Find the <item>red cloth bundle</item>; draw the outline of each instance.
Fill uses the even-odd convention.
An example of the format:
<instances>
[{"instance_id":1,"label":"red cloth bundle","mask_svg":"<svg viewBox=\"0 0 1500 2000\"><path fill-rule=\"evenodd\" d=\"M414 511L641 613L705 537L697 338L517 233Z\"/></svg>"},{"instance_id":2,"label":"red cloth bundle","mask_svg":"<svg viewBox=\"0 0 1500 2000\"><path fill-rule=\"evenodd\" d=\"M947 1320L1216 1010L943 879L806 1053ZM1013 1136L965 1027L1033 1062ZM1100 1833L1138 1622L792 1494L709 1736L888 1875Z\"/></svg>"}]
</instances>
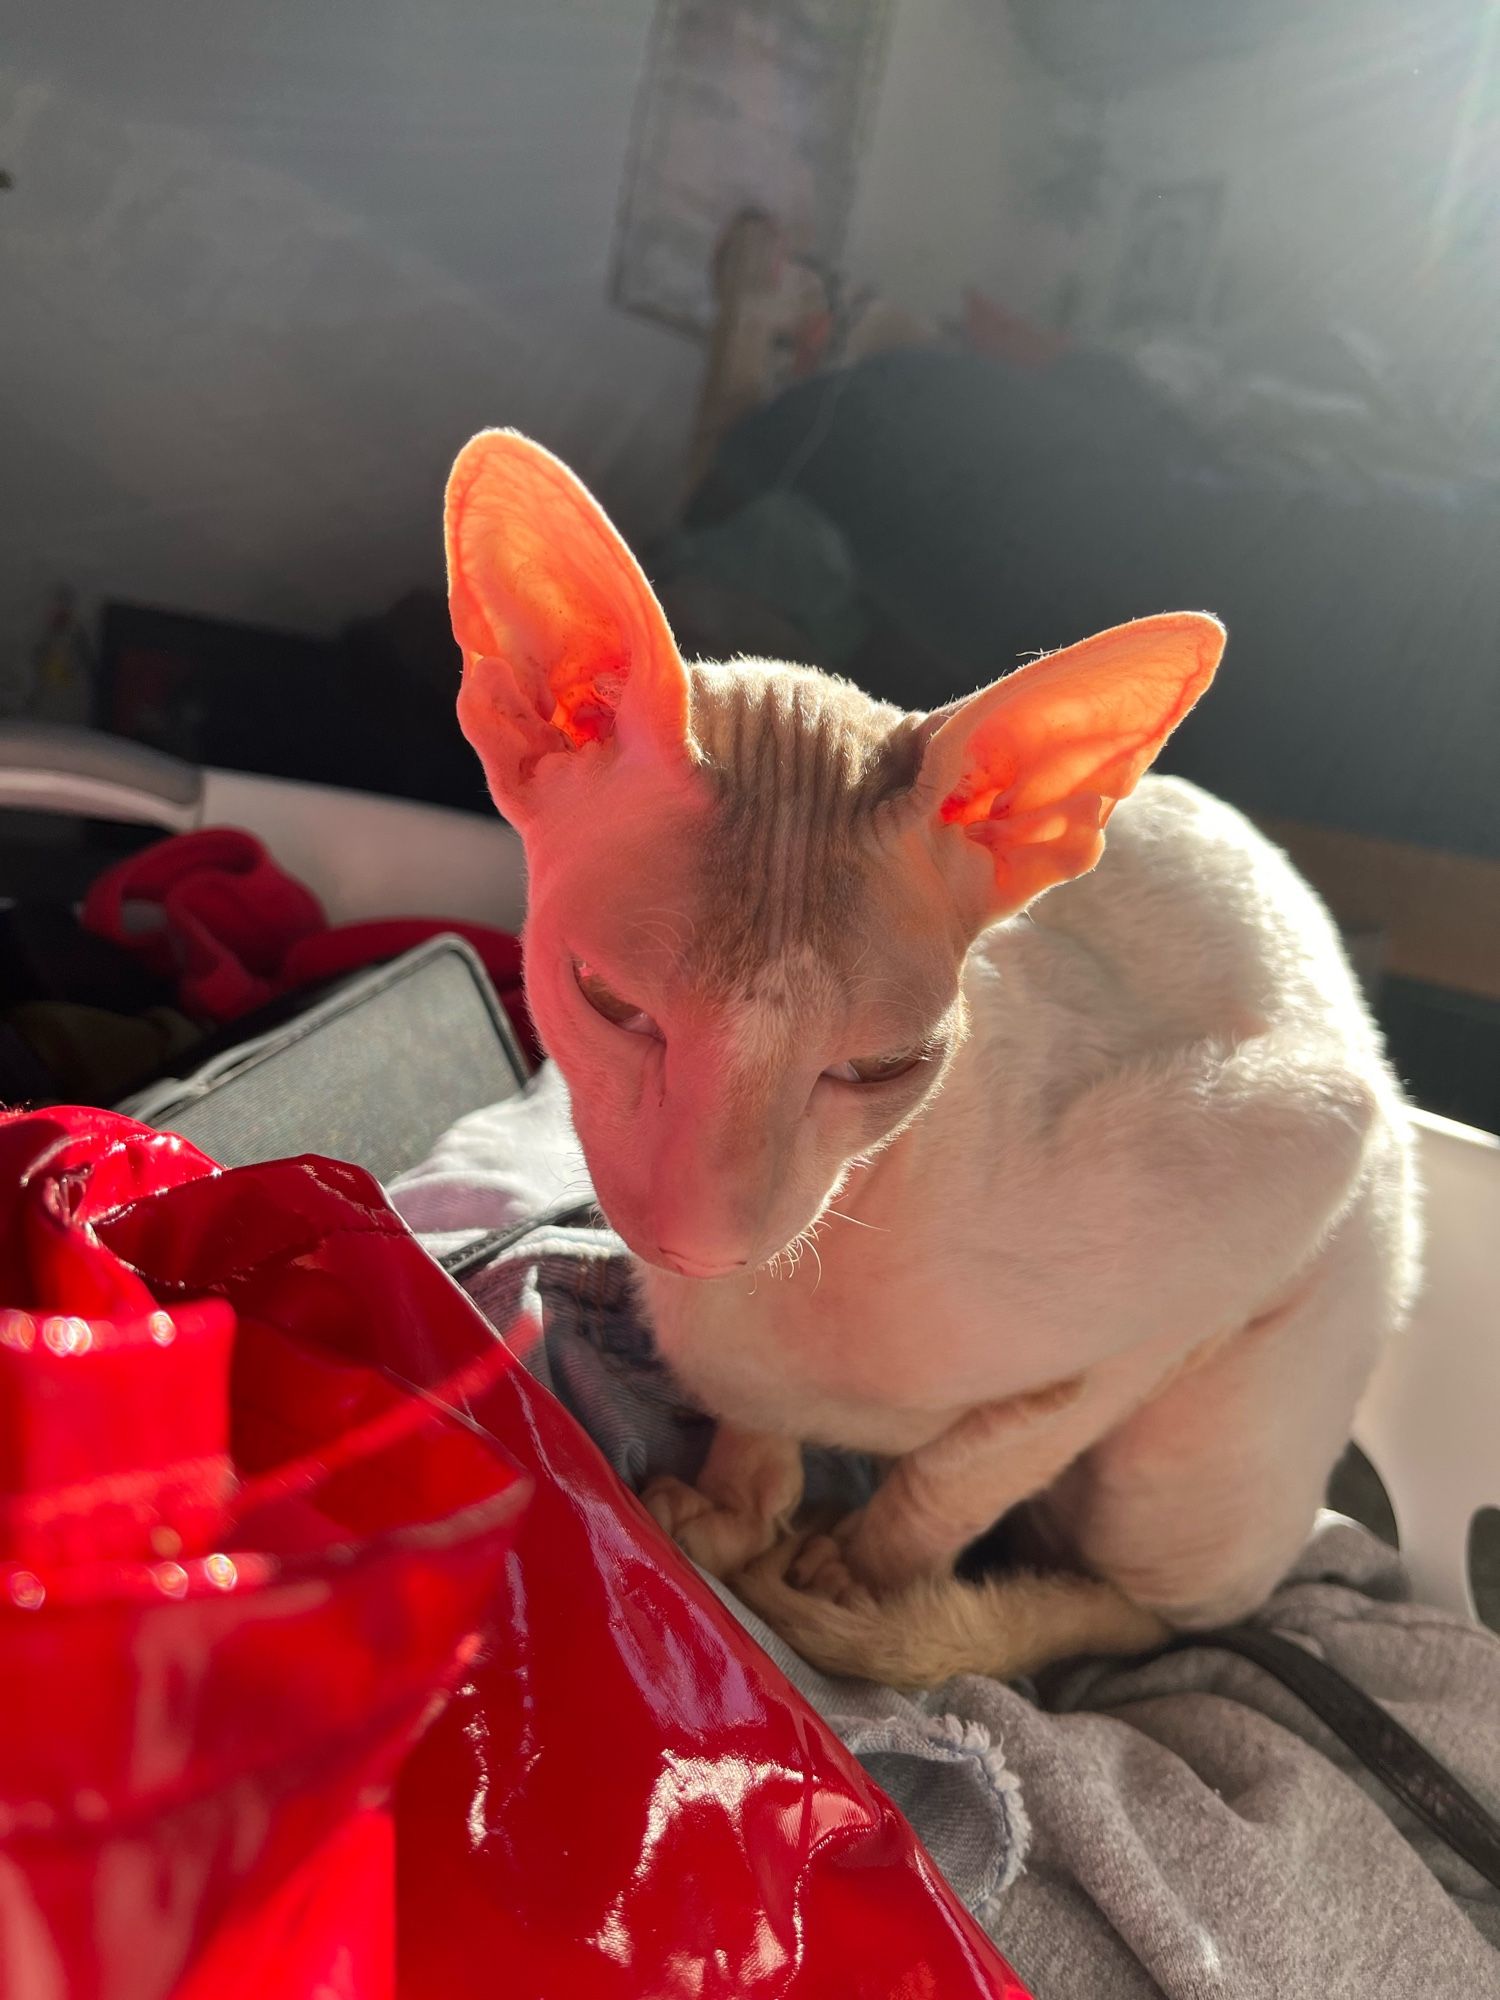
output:
<instances>
[{"instance_id":1,"label":"red cloth bundle","mask_svg":"<svg viewBox=\"0 0 1500 2000\"><path fill-rule=\"evenodd\" d=\"M281 995L398 955L437 934L456 933L474 946L529 1053L539 1053L524 999L520 945L514 937L489 927L439 918L398 918L332 928L313 893L280 869L257 838L237 828L207 828L168 838L116 864L92 883L81 917L88 931L138 955L153 970L176 977L182 1011L216 1023L230 1022Z\"/></svg>"}]
</instances>

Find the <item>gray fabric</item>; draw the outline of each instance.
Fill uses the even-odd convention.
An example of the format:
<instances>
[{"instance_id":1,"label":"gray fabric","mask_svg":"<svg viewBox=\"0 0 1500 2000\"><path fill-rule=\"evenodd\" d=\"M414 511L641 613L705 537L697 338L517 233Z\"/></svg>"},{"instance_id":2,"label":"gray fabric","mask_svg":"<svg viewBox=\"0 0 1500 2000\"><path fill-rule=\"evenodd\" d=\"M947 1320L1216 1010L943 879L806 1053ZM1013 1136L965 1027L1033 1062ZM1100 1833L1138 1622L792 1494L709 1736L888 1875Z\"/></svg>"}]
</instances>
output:
<instances>
[{"instance_id":1,"label":"gray fabric","mask_svg":"<svg viewBox=\"0 0 1500 2000\"><path fill-rule=\"evenodd\" d=\"M1093 1663L1050 1676L1041 1692L966 1675L917 1700L879 1686L818 1675L721 1588L723 1599L907 1814L955 1889L1042 2000L1125 2000L1165 1994L1171 2000L1313 2000L1392 1993L1432 2000L1500 2000L1500 1897L1401 1808L1287 1690L1248 1660L1203 1649L1135 1666ZM712 1427L677 1391L639 1314L623 1245L605 1231L540 1230L468 1281L470 1292L632 1485L663 1469L692 1477ZM1383 1703L1489 1805L1500 1808L1500 1642L1483 1630L1409 1602L1399 1562L1362 1529L1329 1515L1260 1619L1325 1656ZM588 1192L559 1078L545 1069L527 1096L465 1119L391 1197L435 1251ZM870 1485L868 1465L820 1452L808 1461L816 1496L855 1504Z\"/></svg>"},{"instance_id":2,"label":"gray fabric","mask_svg":"<svg viewBox=\"0 0 1500 2000\"><path fill-rule=\"evenodd\" d=\"M1398 1805L1290 1693L1248 1661L1204 1649L1139 1666L1087 1665L1050 1680L1042 1707L1025 1691L975 1676L960 1677L919 1700L814 1673L741 1606L742 1621L860 1756L873 1719L965 1731L974 1754L1019 1797L1001 1813L976 1788L926 1791L918 1768L870 1768L916 1825L932 1855L1039 1998L1301 2000L1411 1993L1427 2000L1491 2000L1500 1995L1500 1897ZM1500 1808L1500 1643L1481 1629L1407 1602L1399 1562L1364 1530L1329 1514L1259 1621L1302 1639L1377 1698L1491 1806ZM976 1898L973 1854L988 1813L996 1842L1011 1844L988 1895Z\"/></svg>"}]
</instances>

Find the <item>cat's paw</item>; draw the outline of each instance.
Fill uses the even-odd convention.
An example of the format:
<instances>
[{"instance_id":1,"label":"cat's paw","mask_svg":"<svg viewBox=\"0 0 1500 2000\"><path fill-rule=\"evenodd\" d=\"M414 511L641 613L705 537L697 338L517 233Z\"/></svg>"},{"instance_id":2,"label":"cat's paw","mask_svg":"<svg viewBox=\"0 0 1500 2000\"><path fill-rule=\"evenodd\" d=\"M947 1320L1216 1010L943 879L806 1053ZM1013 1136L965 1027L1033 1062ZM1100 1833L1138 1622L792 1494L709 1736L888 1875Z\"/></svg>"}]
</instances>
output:
<instances>
[{"instance_id":1,"label":"cat's paw","mask_svg":"<svg viewBox=\"0 0 1500 2000\"><path fill-rule=\"evenodd\" d=\"M846 1514L827 1530L846 1571L871 1596L882 1599L898 1595L907 1587L926 1578L938 1578L951 1574L953 1557L947 1544L933 1547L924 1538L911 1534L912 1523L865 1506Z\"/></svg>"},{"instance_id":2,"label":"cat's paw","mask_svg":"<svg viewBox=\"0 0 1500 2000\"><path fill-rule=\"evenodd\" d=\"M776 1539L777 1525L742 1510L725 1509L696 1488L668 1474L652 1480L639 1497L655 1521L700 1568L722 1580L768 1550Z\"/></svg>"},{"instance_id":3,"label":"cat's paw","mask_svg":"<svg viewBox=\"0 0 1500 2000\"><path fill-rule=\"evenodd\" d=\"M814 1533L803 1539L792 1554L785 1570L786 1579L800 1591L839 1605L865 1605L873 1601L873 1592L852 1568L848 1559L846 1539L836 1530L830 1533Z\"/></svg>"},{"instance_id":4,"label":"cat's paw","mask_svg":"<svg viewBox=\"0 0 1500 2000\"><path fill-rule=\"evenodd\" d=\"M848 1564L835 1528L810 1531L803 1528L785 1533L730 1579L737 1593L755 1608L762 1608L757 1599L785 1604L790 1597L864 1611L876 1604L875 1594Z\"/></svg>"},{"instance_id":5,"label":"cat's paw","mask_svg":"<svg viewBox=\"0 0 1500 2000\"><path fill-rule=\"evenodd\" d=\"M831 1535L796 1531L783 1535L771 1548L728 1579L735 1594L781 1638L812 1665L827 1673L883 1679L886 1666L894 1663L893 1645L899 1640L899 1617L850 1574ZM808 1578L808 1588L800 1587L792 1580L792 1570Z\"/></svg>"}]
</instances>

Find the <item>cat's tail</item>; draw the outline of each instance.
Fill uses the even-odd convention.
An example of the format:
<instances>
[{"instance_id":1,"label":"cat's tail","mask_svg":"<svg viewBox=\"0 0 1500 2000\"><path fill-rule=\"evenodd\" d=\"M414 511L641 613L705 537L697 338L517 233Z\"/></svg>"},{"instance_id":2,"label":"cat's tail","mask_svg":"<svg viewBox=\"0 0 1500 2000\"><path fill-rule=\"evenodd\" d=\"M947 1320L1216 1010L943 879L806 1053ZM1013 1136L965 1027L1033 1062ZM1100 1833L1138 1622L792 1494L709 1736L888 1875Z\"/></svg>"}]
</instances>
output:
<instances>
[{"instance_id":1,"label":"cat's tail","mask_svg":"<svg viewBox=\"0 0 1500 2000\"><path fill-rule=\"evenodd\" d=\"M1171 1636L1163 1622L1104 1581L1084 1576L1019 1572L968 1583L953 1575L921 1579L881 1597L850 1580L828 1595L796 1588L787 1577L798 1546L789 1538L731 1578L733 1591L808 1662L828 1674L861 1677L902 1689L928 1688L962 1672L1012 1680L1060 1660L1078 1655L1129 1655L1148 1651Z\"/></svg>"}]
</instances>

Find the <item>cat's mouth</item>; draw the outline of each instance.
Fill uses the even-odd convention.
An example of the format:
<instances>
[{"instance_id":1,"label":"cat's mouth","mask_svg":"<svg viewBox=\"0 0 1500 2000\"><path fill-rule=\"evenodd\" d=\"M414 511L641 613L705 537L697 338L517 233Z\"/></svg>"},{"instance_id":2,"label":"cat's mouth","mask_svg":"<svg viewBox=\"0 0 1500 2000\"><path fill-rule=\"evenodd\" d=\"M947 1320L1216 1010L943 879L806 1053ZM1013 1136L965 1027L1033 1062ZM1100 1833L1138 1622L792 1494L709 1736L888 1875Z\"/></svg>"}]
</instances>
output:
<instances>
[{"instance_id":1,"label":"cat's mouth","mask_svg":"<svg viewBox=\"0 0 1500 2000\"><path fill-rule=\"evenodd\" d=\"M706 1261L664 1246L659 1246L655 1257L650 1260L679 1275L702 1280L726 1277L748 1268L749 1258L741 1258L731 1261Z\"/></svg>"}]
</instances>

